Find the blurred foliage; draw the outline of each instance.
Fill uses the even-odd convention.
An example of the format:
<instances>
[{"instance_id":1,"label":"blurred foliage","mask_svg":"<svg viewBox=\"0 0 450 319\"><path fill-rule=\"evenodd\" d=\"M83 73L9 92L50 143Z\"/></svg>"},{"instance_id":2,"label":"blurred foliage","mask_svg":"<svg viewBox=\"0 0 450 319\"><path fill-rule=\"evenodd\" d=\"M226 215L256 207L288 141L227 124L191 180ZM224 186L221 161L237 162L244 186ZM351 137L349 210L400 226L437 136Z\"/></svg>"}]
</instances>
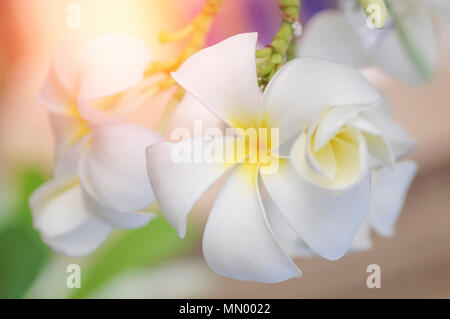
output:
<instances>
[{"instance_id":1,"label":"blurred foliage","mask_svg":"<svg viewBox=\"0 0 450 319\"><path fill-rule=\"evenodd\" d=\"M0 234L0 298L22 298L36 278L40 271L49 259L50 252L35 235L28 225L16 224L3 230Z\"/></svg>"},{"instance_id":2,"label":"blurred foliage","mask_svg":"<svg viewBox=\"0 0 450 319\"><path fill-rule=\"evenodd\" d=\"M69 298L85 298L123 271L132 267L140 266L147 267L148 269L166 261L171 258L188 253L197 243L200 237L198 232L194 229L188 234L184 240L180 240L176 232L162 217L157 217L145 227L140 229L126 232L113 243L103 249L96 254L91 264L83 268L82 275L82 284L80 289L75 289Z\"/></svg>"},{"instance_id":3,"label":"blurred foliage","mask_svg":"<svg viewBox=\"0 0 450 319\"><path fill-rule=\"evenodd\" d=\"M16 183L8 186L16 188L14 190L17 195L17 200L13 206L12 211L6 212L9 217L3 225L0 225L0 298L22 298L37 277L40 271L48 261L51 254L49 249L43 244L37 233L32 227L31 214L28 205L28 199L32 192L45 181L45 177L36 169L30 168L21 171L15 179ZM0 202L0 209L5 209L2 207Z\"/></svg>"},{"instance_id":4,"label":"blurred foliage","mask_svg":"<svg viewBox=\"0 0 450 319\"><path fill-rule=\"evenodd\" d=\"M84 259L77 260L82 264L82 287L71 291L70 298L85 298L125 270L135 267L144 267L151 268L172 258L189 252L199 241L199 232L192 228L184 240L179 239L175 230L161 217L157 217L145 227L130 231L120 231L103 247L96 253ZM35 189L45 182L46 178L38 169L28 168L22 170L14 176L14 183L7 187L12 187L17 198L10 212L6 212L7 217L4 223L0 224L0 298L23 298L53 254L50 249L40 240L39 235L33 228L31 214L28 204L29 197ZM0 209L3 209L0 202Z\"/></svg>"}]
</instances>

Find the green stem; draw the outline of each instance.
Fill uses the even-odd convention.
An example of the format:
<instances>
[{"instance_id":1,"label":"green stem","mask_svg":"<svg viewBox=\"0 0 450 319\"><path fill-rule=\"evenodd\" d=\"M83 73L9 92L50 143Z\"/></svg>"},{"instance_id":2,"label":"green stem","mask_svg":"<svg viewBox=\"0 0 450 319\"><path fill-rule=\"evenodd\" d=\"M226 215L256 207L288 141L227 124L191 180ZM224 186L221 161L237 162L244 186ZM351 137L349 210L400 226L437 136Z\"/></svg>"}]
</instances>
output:
<instances>
[{"instance_id":1,"label":"green stem","mask_svg":"<svg viewBox=\"0 0 450 319\"><path fill-rule=\"evenodd\" d=\"M265 88L276 71L287 61L291 59L295 54L295 47L293 43L295 38L293 24L299 22L299 15L301 4L301 0L280 0L280 8L283 14L281 26L269 45L262 49L256 51L257 65L257 72L260 85ZM265 59L262 62L261 59Z\"/></svg>"},{"instance_id":2,"label":"green stem","mask_svg":"<svg viewBox=\"0 0 450 319\"><path fill-rule=\"evenodd\" d=\"M296 42L294 37L291 41L287 50L286 57L286 61L288 62L295 58L296 58Z\"/></svg>"}]
</instances>

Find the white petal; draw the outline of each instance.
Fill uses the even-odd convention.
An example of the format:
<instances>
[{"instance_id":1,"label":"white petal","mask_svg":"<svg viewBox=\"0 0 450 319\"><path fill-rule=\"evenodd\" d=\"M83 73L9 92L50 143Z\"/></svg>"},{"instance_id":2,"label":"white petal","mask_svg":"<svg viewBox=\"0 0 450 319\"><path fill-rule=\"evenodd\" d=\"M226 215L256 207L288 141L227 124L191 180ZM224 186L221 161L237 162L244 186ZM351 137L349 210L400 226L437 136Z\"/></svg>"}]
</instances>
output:
<instances>
[{"instance_id":1,"label":"white petal","mask_svg":"<svg viewBox=\"0 0 450 319\"><path fill-rule=\"evenodd\" d=\"M151 204L154 200L153 192L146 173L145 148L161 140L158 134L141 126L130 124L122 125L100 125L92 127L92 142L83 154L80 163L80 175L83 186L91 196L107 207L111 207L122 212L131 212L143 209Z\"/></svg>"},{"instance_id":2,"label":"white petal","mask_svg":"<svg viewBox=\"0 0 450 319\"><path fill-rule=\"evenodd\" d=\"M156 215L152 213L142 212L121 212L105 206L100 203L89 196L85 196L85 202L86 206L98 219L103 221L108 224L117 228L124 229L134 229L142 227L148 224Z\"/></svg>"},{"instance_id":3,"label":"white petal","mask_svg":"<svg viewBox=\"0 0 450 319\"><path fill-rule=\"evenodd\" d=\"M75 31L67 33L56 47L53 53L51 68L54 74L64 88L68 95L74 98L76 95L77 84L76 63L75 64L77 53L85 41L85 35L80 32Z\"/></svg>"},{"instance_id":4,"label":"white petal","mask_svg":"<svg viewBox=\"0 0 450 319\"><path fill-rule=\"evenodd\" d=\"M377 232L384 236L389 237L393 235L395 224L401 212L409 189L418 169L417 163L411 161L405 161L398 163L394 170L386 168L374 173L372 189L372 196L369 213L370 224Z\"/></svg>"},{"instance_id":5,"label":"white petal","mask_svg":"<svg viewBox=\"0 0 450 319\"><path fill-rule=\"evenodd\" d=\"M327 111L325 116L321 120L317 128L315 137L314 146L314 150L317 151L324 147L338 132L344 125L348 120L353 118L362 111L365 109L363 107L355 106L351 106L334 107Z\"/></svg>"},{"instance_id":6,"label":"white petal","mask_svg":"<svg viewBox=\"0 0 450 319\"><path fill-rule=\"evenodd\" d=\"M237 126L242 117L255 116L258 112L262 111L261 106L260 90L257 82L255 53L257 38L257 33L246 33L237 35L229 38L216 45L202 50L192 56L172 75L175 80L191 94L199 100L215 114L232 126Z\"/></svg>"},{"instance_id":7,"label":"white petal","mask_svg":"<svg viewBox=\"0 0 450 319\"><path fill-rule=\"evenodd\" d=\"M364 117L362 116L357 116L348 120L347 119L346 125L353 127L370 134L375 135L380 135L382 134L379 128L373 123Z\"/></svg>"},{"instance_id":8,"label":"white petal","mask_svg":"<svg viewBox=\"0 0 450 319\"><path fill-rule=\"evenodd\" d=\"M347 122L348 125L355 128L361 130L367 144L369 152L376 158L376 161L381 162L386 165L392 168L395 163L395 155L392 147L387 139L385 139L381 131L371 122L367 119L361 116L357 116L359 117L354 118Z\"/></svg>"},{"instance_id":9,"label":"white petal","mask_svg":"<svg viewBox=\"0 0 450 319\"><path fill-rule=\"evenodd\" d=\"M328 61L315 58L302 58L293 60L280 69L272 79L265 91L264 102L269 112L269 118L273 121L272 126L280 128L280 143L284 142L291 137L298 134L313 123L323 112L326 108L332 106L336 107L347 105L368 106L377 103L380 99L379 93L372 87L364 76L357 71L345 66L336 64Z\"/></svg>"},{"instance_id":10,"label":"white petal","mask_svg":"<svg viewBox=\"0 0 450 319\"><path fill-rule=\"evenodd\" d=\"M279 174L263 175L264 184L273 200L289 223L314 252L330 260L335 260L343 256L350 247L356 233L367 214L369 205L370 193L370 178L364 178L361 183L346 191L338 193L333 193L309 183L301 178L286 160L280 160Z\"/></svg>"},{"instance_id":11,"label":"white petal","mask_svg":"<svg viewBox=\"0 0 450 319\"><path fill-rule=\"evenodd\" d=\"M324 148L318 152L313 151L311 145L311 140L305 133L301 134L293 146L290 153L290 162L293 168L306 180L325 189L334 190L346 190L356 185L363 179L367 172L368 166L368 153L366 141L360 131L347 127L334 138L330 141L330 147Z\"/></svg>"},{"instance_id":12,"label":"white petal","mask_svg":"<svg viewBox=\"0 0 450 319\"><path fill-rule=\"evenodd\" d=\"M78 108L82 116L91 123L100 124L109 124L120 123L131 116L140 107L144 105L160 92L159 82L166 78L164 75L159 74L144 79L138 85L131 88L126 91L107 96L89 100L78 104Z\"/></svg>"},{"instance_id":13,"label":"white petal","mask_svg":"<svg viewBox=\"0 0 450 319\"><path fill-rule=\"evenodd\" d=\"M306 153L305 158L307 163L309 167L313 172L321 177L326 179L331 180L336 176L338 169L338 165L334 151L332 145L328 144L317 151L314 151L311 145L311 139L308 139L306 146ZM294 152L294 160L302 154L299 152ZM298 143L294 145L293 150L299 148ZM295 166L299 168L302 166Z\"/></svg>"},{"instance_id":14,"label":"white petal","mask_svg":"<svg viewBox=\"0 0 450 319\"><path fill-rule=\"evenodd\" d=\"M313 16L308 23L304 34L298 43L297 48L298 57L317 57L326 59L355 68L360 68L364 66L369 65L371 60L363 48L357 35L340 12L336 10L325 10Z\"/></svg>"},{"instance_id":15,"label":"white petal","mask_svg":"<svg viewBox=\"0 0 450 319\"><path fill-rule=\"evenodd\" d=\"M294 230L290 224L286 220L273 201L269 199L263 201L268 221L271 228L275 237L283 248L287 253L290 257L294 258L299 257L310 257L314 255L313 251L309 247Z\"/></svg>"},{"instance_id":16,"label":"white petal","mask_svg":"<svg viewBox=\"0 0 450 319\"><path fill-rule=\"evenodd\" d=\"M267 220L258 192L256 176L257 172L246 165L238 165L230 176L219 195L211 211L205 230L203 240L203 253L208 264L213 270L222 275L241 280L251 280L263 282L280 282L302 274L292 261L282 250L274 237Z\"/></svg>"},{"instance_id":17,"label":"white petal","mask_svg":"<svg viewBox=\"0 0 450 319\"><path fill-rule=\"evenodd\" d=\"M44 242L56 251L72 257L83 257L92 253L97 250L110 234L111 228L105 224L94 219L86 223L74 231L58 237L48 237L41 235Z\"/></svg>"},{"instance_id":18,"label":"white petal","mask_svg":"<svg viewBox=\"0 0 450 319\"><path fill-rule=\"evenodd\" d=\"M40 102L52 111L57 113L64 114L69 114L75 106L74 102L74 98L66 89L57 77L53 68L51 68L49 72L39 93L39 98Z\"/></svg>"},{"instance_id":19,"label":"white petal","mask_svg":"<svg viewBox=\"0 0 450 319\"><path fill-rule=\"evenodd\" d=\"M402 157L408 153L415 147L416 143L400 125L395 122L391 115L386 109L386 107L382 107L380 108L375 108L369 111L365 112L364 116L368 118L371 122L375 124L380 131L383 137L391 146L397 160Z\"/></svg>"},{"instance_id":20,"label":"white petal","mask_svg":"<svg viewBox=\"0 0 450 319\"><path fill-rule=\"evenodd\" d=\"M361 225L356 234L352 242L352 245L351 250L354 251L364 251L368 250L372 247L371 232L370 224L369 222L369 218L366 218Z\"/></svg>"},{"instance_id":21,"label":"white petal","mask_svg":"<svg viewBox=\"0 0 450 319\"><path fill-rule=\"evenodd\" d=\"M44 241L56 250L71 256L83 256L97 249L106 238L111 230L110 226L96 219L91 213L85 203L85 196L77 178L72 176L67 177L58 178L46 183L33 193L30 199L30 206L32 211L34 227L38 230Z\"/></svg>"},{"instance_id":22,"label":"white petal","mask_svg":"<svg viewBox=\"0 0 450 319\"><path fill-rule=\"evenodd\" d=\"M232 166L221 163L211 163L199 161L182 160L177 158L179 151L188 150L193 150L193 147L199 146L202 150L226 142L223 138L196 138L194 139L188 139L178 143L171 143L165 142L154 144L147 149L147 165L149 177L154 190L156 198L163 214L167 220L178 232L180 237L184 237L186 230L186 218L194 205L206 190L228 170ZM189 159L192 159L195 154L190 154Z\"/></svg>"},{"instance_id":23,"label":"white petal","mask_svg":"<svg viewBox=\"0 0 450 319\"><path fill-rule=\"evenodd\" d=\"M78 170L78 165L81 151L89 138L89 132L88 127L83 124L78 118L57 113L51 112L50 117L52 128L54 133L55 145L55 161L53 171L55 177L77 174Z\"/></svg>"},{"instance_id":24,"label":"white petal","mask_svg":"<svg viewBox=\"0 0 450 319\"><path fill-rule=\"evenodd\" d=\"M83 139L82 141L70 147L62 149L62 148L56 150L55 159L53 169L53 173L54 177L58 177L65 176L69 174L78 174L80 155L88 139Z\"/></svg>"},{"instance_id":25,"label":"white petal","mask_svg":"<svg viewBox=\"0 0 450 319\"><path fill-rule=\"evenodd\" d=\"M178 105L172 117L168 132L174 132L178 128L186 128L190 131L192 136L196 133L195 128L197 123L200 123L203 130L202 135L206 135L205 131L209 128L214 128L225 129L225 122L216 116L199 101L190 94L186 93L182 101Z\"/></svg>"},{"instance_id":26,"label":"white petal","mask_svg":"<svg viewBox=\"0 0 450 319\"><path fill-rule=\"evenodd\" d=\"M86 44L78 53L76 59L76 64L79 84L78 101L80 105L80 113L88 120L97 121L102 110L98 108L92 109L94 105L86 102L108 96L123 92L137 85L142 81L145 69L150 61L150 56L149 51L144 43L130 36L123 34L110 34L94 38L86 43Z\"/></svg>"},{"instance_id":27,"label":"white petal","mask_svg":"<svg viewBox=\"0 0 450 319\"><path fill-rule=\"evenodd\" d=\"M124 91L136 85L142 80L144 71L150 60L149 50L144 43L130 36L123 34L110 34L94 38L87 42L83 48L78 53L76 59L76 63L79 80L79 92L78 101L82 102L110 95Z\"/></svg>"},{"instance_id":28,"label":"white petal","mask_svg":"<svg viewBox=\"0 0 450 319\"><path fill-rule=\"evenodd\" d=\"M83 208L82 191L80 187L79 181L76 177L72 176L52 180L46 183L37 189L30 198L30 204L34 219L34 226L39 230L49 236L56 236L64 234L78 227L86 221L88 215ZM71 203L67 206L75 210L63 209L64 200L66 204ZM75 204L79 207L74 208ZM72 213L79 211L81 213Z\"/></svg>"},{"instance_id":29,"label":"white petal","mask_svg":"<svg viewBox=\"0 0 450 319\"><path fill-rule=\"evenodd\" d=\"M374 135L367 133L363 133L364 137L366 141L369 152L376 158L386 165L392 168L395 164L395 155L391 146L386 139L382 136L378 135Z\"/></svg>"}]
</instances>

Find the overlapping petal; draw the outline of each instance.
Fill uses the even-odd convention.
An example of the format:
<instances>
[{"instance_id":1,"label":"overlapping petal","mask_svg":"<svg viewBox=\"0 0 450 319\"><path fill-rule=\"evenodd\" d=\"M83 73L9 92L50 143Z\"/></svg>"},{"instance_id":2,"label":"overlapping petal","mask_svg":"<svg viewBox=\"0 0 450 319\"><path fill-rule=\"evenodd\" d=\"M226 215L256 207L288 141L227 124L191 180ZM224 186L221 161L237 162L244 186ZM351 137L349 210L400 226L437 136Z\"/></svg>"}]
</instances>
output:
<instances>
[{"instance_id":1,"label":"overlapping petal","mask_svg":"<svg viewBox=\"0 0 450 319\"><path fill-rule=\"evenodd\" d=\"M78 165L81 152L89 139L89 127L77 117L61 114L57 112L49 112L50 120L53 131L55 146L55 160L53 170L54 177L58 177L78 174Z\"/></svg>"},{"instance_id":2,"label":"overlapping petal","mask_svg":"<svg viewBox=\"0 0 450 319\"><path fill-rule=\"evenodd\" d=\"M372 196L369 213L369 220L372 227L380 234L386 237L391 237L394 233L395 224L403 208L404 202L412 182L419 168L415 162L409 160L398 163L394 169L385 168L374 173L372 187Z\"/></svg>"},{"instance_id":3,"label":"overlapping petal","mask_svg":"<svg viewBox=\"0 0 450 319\"><path fill-rule=\"evenodd\" d=\"M57 76L54 68L51 68L48 73L43 85L40 91L38 96L40 102L50 110L55 113L68 115L72 113L74 108L76 107L72 92L67 91Z\"/></svg>"},{"instance_id":4,"label":"overlapping petal","mask_svg":"<svg viewBox=\"0 0 450 319\"><path fill-rule=\"evenodd\" d=\"M367 144L370 154L375 158L375 162L381 162L380 166L381 165L385 165L393 167L395 163L395 154L393 149L388 140L384 136L383 132L382 132L370 121L362 116L354 117L351 121L347 122L349 126L359 129L362 133Z\"/></svg>"},{"instance_id":5,"label":"overlapping petal","mask_svg":"<svg viewBox=\"0 0 450 319\"><path fill-rule=\"evenodd\" d=\"M83 186L91 196L107 207L111 207L122 212L134 212L145 208L154 201L154 195L146 173L145 148L161 140L160 136L152 131L140 126L131 124L123 124L121 125L101 125L92 127L92 139L82 156L80 163L80 175Z\"/></svg>"},{"instance_id":6,"label":"overlapping petal","mask_svg":"<svg viewBox=\"0 0 450 319\"><path fill-rule=\"evenodd\" d=\"M285 65L275 74L264 93L264 103L272 120L271 126L280 128L280 144L284 143L291 137L299 134L320 117L325 109L332 106L336 107L348 105L361 106L371 106L380 102L380 95L369 83L363 75L354 69L325 60L314 58L304 58L293 60Z\"/></svg>"},{"instance_id":7,"label":"overlapping petal","mask_svg":"<svg viewBox=\"0 0 450 319\"><path fill-rule=\"evenodd\" d=\"M141 42L133 37L123 34L110 34L94 38L86 43L78 52L75 60L77 72L79 88L78 95L78 102L81 103L94 99L119 93L136 86L143 78L143 73L150 60L150 54L148 48Z\"/></svg>"},{"instance_id":8,"label":"overlapping petal","mask_svg":"<svg viewBox=\"0 0 450 319\"><path fill-rule=\"evenodd\" d=\"M44 235L41 236L42 240L56 251L68 256L77 257L83 257L90 254L99 248L108 236L111 230L110 226L107 225L92 218L91 220L72 232L56 237L48 237Z\"/></svg>"},{"instance_id":9,"label":"overlapping petal","mask_svg":"<svg viewBox=\"0 0 450 319\"><path fill-rule=\"evenodd\" d=\"M371 228L369 220L369 218L366 218L361 225L352 241L351 251L364 251L369 250L372 246L371 232Z\"/></svg>"},{"instance_id":10,"label":"overlapping petal","mask_svg":"<svg viewBox=\"0 0 450 319\"><path fill-rule=\"evenodd\" d=\"M94 217L86 206L85 195L78 179L74 176L67 176L58 178L46 183L33 193L30 199L30 205L33 215L33 220L34 226L40 233L44 241L56 250L71 256L83 256L97 249L109 234L111 227Z\"/></svg>"},{"instance_id":11,"label":"overlapping petal","mask_svg":"<svg viewBox=\"0 0 450 319\"><path fill-rule=\"evenodd\" d=\"M365 112L364 116L376 125L376 126L382 134L383 138L388 142L391 147L396 159L398 159L402 157L411 151L415 147L416 143L402 127L394 121L393 116L390 109L388 105L383 105L382 107L369 110Z\"/></svg>"},{"instance_id":12,"label":"overlapping petal","mask_svg":"<svg viewBox=\"0 0 450 319\"><path fill-rule=\"evenodd\" d=\"M78 89L78 79L76 68L76 57L80 49L86 41L85 35L79 32L70 32L65 35L61 41L56 47L53 52L51 67L51 69L61 86L70 97L75 97Z\"/></svg>"},{"instance_id":13,"label":"overlapping petal","mask_svg":"<svg viewBox=\"0 0 450 319\"><path fill-rule=\"evenodd\" d=\"M264 175L262 177L264 184L273 200L286 219L293 228L314 252L328 259L333 260L340 258L347 252L356 233L368 212L370 195L370 178L366 177L357 185L348 190L337 193L333 193L312 184L301 178L286 160L281 160L278 174Z\"/></svg>"},{"instance_id":14,"label":"overlapping petal","mask_svg":"<svg viewBox=\"0 0 450 319\"><path fill-rule=\"evenodd\" d=\"M412 161L408 160L398 163L394 169L385 168L379 169L373 172L371 198L369 212L368 216L360 227L352 243L352 249L356 251L367 250L372 247L371 230L375 230L379 235L386 237L393 237L395 225L404 205L407 194L418 169L417 164Z\"/></svg>"},{"instance_id":15,"label":"overlapping petal","mask_svg":"<svg viewBox=\"0 0 450 319\"><path fill-rule=\"evenodd\" d=\"M190 94L188 92L179 104L174 112L169 128L167 131L172 133L176 133L176 129L180 127L188 129L190 133L189 137L186 135L186 139L195 134L195 126L200 123L203 130L203 134L206 135L209 128L215 129L223 129L226 125L224 121L215 115L199 101Z\"/></svg>"},{"instance_id":16,"label":"overlapping petal","mask_svg":"<svg viewBox=\"0 0 450 319\"><path fill-rule=\"evenodd\" d=\"M270 227L271 228L275 238L277 239L280 245L286 252L291 258L302 257L310 257L314 255L314 253L295 231L291 225L287 221L283 215L275 204L271 199L267 199L263 201L264 207Z\"/></svg>"},{"instance_id":17,"label":"overlapping petal","mask_svg":"<svg viewBox=\"0 0 450 319\"><path fill-rule=\"evenodd\" d=\"M145 44L130 36L123 34L110 34L96 37L86 42L78 35L71 34L64 39L54 52L51 68L40 94L42 102L53 111L62 114L76 115L80 112L85 120L97 123L109 121L130 111L134 105L124 92L137 86L143 79L144 71L150 60L149 51ZM139 101L138 94L132 97Z\"/></svg>"},{"instance_id":18,"label":"overlapping petal","mask_svg":"<svg viewBox=\"0 0 450 319\"><path fill-rule=\"evenodd\" d=\"M301 275L300 271L280 247L271 230L257 188L258 183L255 177L256 173L254 167L250 167L243 164L236 167L226 182L213 207L206 226L203 239L203 252L208 265L219 274L242 280L253 280L263 282L278 282Z\"/></svg>"},{"instance_id":19,"label":"overlapping petal","mask_svg":"<svg viewBox=\"0 0 450 319\"><path fill-rule=\"evenodd\" d=\"M150 60L150 52L144 43L130 36L122 34L110 34L90 40L79 52L76 61L79 85L78 98L78 105L81 115L87 120L96 123L101 123L128 113L139 105L122 93L135 87L143 80L145 70ZM138 100L138 94L133 97Z\"/></svg>"},{"instance_id":20,"label":"overlapping petal","mask_svg":"<svg viewBox=\"0 0 450 319\"><path fill-rule=\"evenodd\" d=\"M134 229L142 227L148 224L156 215L153 213L140 211L136 212L124 212L118 211L110 207L107 207L103 205L89 196L85 196L85 205L94 216L111 226L121 229Z\"/></svg>"},{"instance_id":21,"label":"overlapping petal","mask_svg":"<svg viewBox=\"0 0 450 319\"><path fill-rule=\"evenodd\" d=\"M355 129L345 128L331 140L329 144L316 152L313 149L310 137L305 133L301 134L293 146L290 153L290 162L295 171L306 180L323 188L331 190L341 190L348 189L359 183L364 177L367 172L368 166L368 153L366 141L361 133Z\"/></svg>"},{"instance_id":22,"label":"overlapping petal","mask_svg":"<svg viewBox=\"0 0 450 319\"><path fill-rule=\"evenodd\" d=\"M168 221L178 232L180 237L184 237L186 232L186 218L194 205L204 192L230 168L234 164L223 162L206 162L201 159L195 161L194 146L200 147L202 149L221 147L227 143L226 138L200 138L189 139L178 143L165 142L154 144L147 149L147 163L148 173L157 199L162 212L164 216ZM187 154L188 158L182 158Z\"/></svg>"},{"instance_id":23,"label":"overlapping petal","mask_svg":"<svg viewBox=\"0 0 450 319\"><path fill-rule=\"evenodd\" d=\"M213 112L231 126L238 125L242 118L255 117L262 112L261 105L261 93L257 82L255 50L257 41L257 33L247 33L231 37L213 46L202 50L188 59L172 76L177 82Z\"/></svg>"}]
</instances>

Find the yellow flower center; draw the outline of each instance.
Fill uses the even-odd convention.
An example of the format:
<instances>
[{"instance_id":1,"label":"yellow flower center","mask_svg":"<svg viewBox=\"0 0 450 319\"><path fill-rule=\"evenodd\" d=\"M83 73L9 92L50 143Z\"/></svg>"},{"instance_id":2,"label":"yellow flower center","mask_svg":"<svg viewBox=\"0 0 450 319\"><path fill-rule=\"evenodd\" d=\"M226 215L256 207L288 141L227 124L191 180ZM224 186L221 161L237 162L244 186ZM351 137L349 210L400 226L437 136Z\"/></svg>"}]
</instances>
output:
<instances>
[{"instance_id":1,"label":"yellow flower center","mask_svg":"<svg viewBox=\"0 0 450 319\"><path fill-rule=\"evenodd\" d=\"M269 172L274 171L278 169L278 156L271 151L279 144L279 133L278 128L273 128L267 116L259 118L248 116L241 116L232 121L231 125L239 137L237 140L235 151L234 161L243 162L253 171L258 167Z\"/></svg>"}]
</instances>

